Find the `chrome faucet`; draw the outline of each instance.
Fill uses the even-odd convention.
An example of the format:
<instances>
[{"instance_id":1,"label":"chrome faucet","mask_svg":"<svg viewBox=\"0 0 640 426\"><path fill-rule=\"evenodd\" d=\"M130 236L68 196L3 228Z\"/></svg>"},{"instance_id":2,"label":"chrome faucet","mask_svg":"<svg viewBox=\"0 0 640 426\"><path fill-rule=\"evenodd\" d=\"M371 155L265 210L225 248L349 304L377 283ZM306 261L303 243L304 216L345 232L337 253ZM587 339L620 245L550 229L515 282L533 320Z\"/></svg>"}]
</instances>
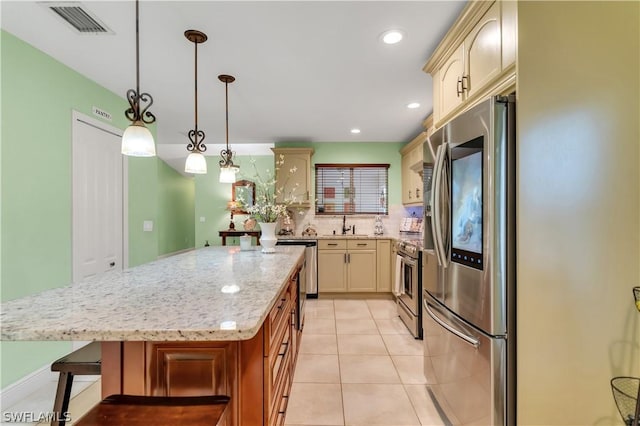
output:
<instances>
[{"instance_id":1,"label":"chrome faucet","mask_svg":"<svg viewBox=\"0 0 640 426\"><path fill-rule=\"evenodd\" d=\"M345 234L353 228L351 226L347 227L346 226L346 215L344 215L343 218L342 231L342 235L347 235Z\"/></svg>"}]
</instances>

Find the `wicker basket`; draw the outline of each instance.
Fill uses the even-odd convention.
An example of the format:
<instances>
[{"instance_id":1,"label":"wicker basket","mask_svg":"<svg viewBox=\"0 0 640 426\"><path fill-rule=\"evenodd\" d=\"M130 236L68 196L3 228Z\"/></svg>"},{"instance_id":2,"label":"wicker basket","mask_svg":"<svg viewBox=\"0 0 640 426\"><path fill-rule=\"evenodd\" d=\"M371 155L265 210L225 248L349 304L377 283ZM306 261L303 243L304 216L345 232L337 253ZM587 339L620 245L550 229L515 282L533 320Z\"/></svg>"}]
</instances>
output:
<instances>
[{"instance_id":1,"label":"wicker basket","mask_svg":"<svg viewBox=\"0 0 640 426\"><path fill-rule=\"evenodd\" d=\"M640 418L640 402L639 398L640 378L630 377L614 377L611 381L612 392L618 409L623 420L627 426L638 426Z\"/></svg>"}]
</instances>

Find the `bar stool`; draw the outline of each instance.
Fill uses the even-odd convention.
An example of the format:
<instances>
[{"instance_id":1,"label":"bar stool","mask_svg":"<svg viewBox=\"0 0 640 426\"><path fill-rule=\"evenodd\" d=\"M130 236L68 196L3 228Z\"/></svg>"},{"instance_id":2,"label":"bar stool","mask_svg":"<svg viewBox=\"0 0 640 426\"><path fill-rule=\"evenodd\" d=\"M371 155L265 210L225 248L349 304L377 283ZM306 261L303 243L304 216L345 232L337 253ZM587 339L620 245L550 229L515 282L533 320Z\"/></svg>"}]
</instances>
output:
<instances>
[{"instance_id":1,"label":"bar stool","mask_svg":"<svg viewBox=\"0 0 640 426\"><path fill-rule=\"evenodd\" d=\"M76 426L116 426L120 425L133 426L198 426L223 424L222 420L227 406L230 400L228 396L213 395L209 396L173 397L120 395L111 395L95 406L75 423Z\"/></svg>"},{"instance_id":2,"label":"bar stool","mask_svg":"<svg viewBox=\"0 0 640 426\"><path fill-rule=\"evenodd\" d=\"M51 421L51 426L65 426L65 414L68 410L74 375L101 375L101 346L100 342L93 342L55 361L51 366L52 371L60 372L54 404L53 411L56 417Z\"/></svg>"}]
</instances>

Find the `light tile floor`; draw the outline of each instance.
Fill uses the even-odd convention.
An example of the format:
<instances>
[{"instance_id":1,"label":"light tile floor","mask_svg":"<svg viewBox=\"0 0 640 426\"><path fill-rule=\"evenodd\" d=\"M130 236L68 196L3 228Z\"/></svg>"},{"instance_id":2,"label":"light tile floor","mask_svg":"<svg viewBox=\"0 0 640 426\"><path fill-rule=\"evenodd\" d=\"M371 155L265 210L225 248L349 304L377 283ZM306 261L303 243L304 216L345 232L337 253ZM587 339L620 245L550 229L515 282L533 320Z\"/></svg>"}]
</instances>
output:
<instances>
[{"instance_id":1,"label":"light tile floor","mask_svg":"<svg viewBox=\"0 0 640 426\"><path fill-rule=\"evenodd\" d=\"M442 421L428 395L422 370L422 341L414 339L397 315L397 307L392 300L368 299L359 300L349 299L309 299L306 304L305 324L285 424L289 426L307 425L322 426L345 425L355 426L376 425L400 426L405 425L443 425Z\"/></svg>"}]
</instances>

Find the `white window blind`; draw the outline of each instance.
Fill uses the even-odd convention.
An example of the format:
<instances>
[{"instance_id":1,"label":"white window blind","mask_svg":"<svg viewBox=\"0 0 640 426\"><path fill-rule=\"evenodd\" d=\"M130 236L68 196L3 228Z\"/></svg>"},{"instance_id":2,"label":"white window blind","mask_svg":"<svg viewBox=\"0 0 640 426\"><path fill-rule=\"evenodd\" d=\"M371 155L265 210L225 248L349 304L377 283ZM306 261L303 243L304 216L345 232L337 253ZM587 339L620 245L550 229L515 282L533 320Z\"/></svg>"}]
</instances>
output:
<instances>
[{"instance_id":1,"label":"white window blind","mask_svg":"<svg viewBox=\"0 0 640 426\"><path fill-rule=\"evenodd\" d=\"M388 174L389 164L315 164L316 186L316 214L325 214L329 215L338 214L377 214L388 215Z\"/></svg>"}]
</instances>

